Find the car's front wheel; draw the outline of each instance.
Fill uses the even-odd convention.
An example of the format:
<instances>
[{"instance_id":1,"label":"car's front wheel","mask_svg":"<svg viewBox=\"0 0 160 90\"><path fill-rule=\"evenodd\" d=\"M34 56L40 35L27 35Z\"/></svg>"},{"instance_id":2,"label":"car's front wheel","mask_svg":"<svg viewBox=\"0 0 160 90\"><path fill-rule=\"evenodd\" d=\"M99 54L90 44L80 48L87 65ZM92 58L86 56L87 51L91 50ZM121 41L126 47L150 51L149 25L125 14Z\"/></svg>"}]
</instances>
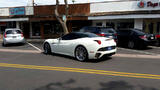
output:
<instances>
[{"instance_id":1,"label":"car's front wheel","mask_svg":"<svg viewBox=\"0 0 160 90\"><path fill-rule=\"evenodd\" d=\"M134 41L129 41L128 44L128 48L132 48L131 49L135 48L135 44Z\"/></svg>"},{"instance_id":2,"label":"car's front wheel","mask_svg":"<svg viewBox=\"0 0 160 90\"><path fill-rule=\"evenodd\" d=\"M49 44L50 43L45 43L43 49L44 47L44 54L51 54L51 48Z\"/></svg>"},{"instance_id":3,"label":"car's front wheel","mask_svg":"<svg viewBox=\"0 0 160 90\"><path fill-rule=\"evenodd\" d=\"M85 47L81 46L78 46L75 50L75 58L79 61L86 61L88 58L88 53Z\"/></svg>"}]
</instances>

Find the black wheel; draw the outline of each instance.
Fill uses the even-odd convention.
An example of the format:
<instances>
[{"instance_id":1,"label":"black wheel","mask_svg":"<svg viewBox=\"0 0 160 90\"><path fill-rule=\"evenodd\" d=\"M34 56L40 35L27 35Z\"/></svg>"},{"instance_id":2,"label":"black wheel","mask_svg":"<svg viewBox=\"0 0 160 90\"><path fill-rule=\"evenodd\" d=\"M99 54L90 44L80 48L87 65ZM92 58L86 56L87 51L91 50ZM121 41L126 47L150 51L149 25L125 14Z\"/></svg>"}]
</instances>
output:
<instances>
[{"instance_id":1,"label":"black wheel","mask_svg":"<svg viewBox=\"0 0 160 90\"><path fill-rule=\"evenodd\" d=\"M5 47L6 45L6 43L5 45L3 41L2 44L2 46Z\"/></svg>"},{"instance_id":2,"label":"black wheel","mask_svg":"<svg viewBox=\"0 0 160 90\"><path fill-rule=\"evenodd\" d=\"M50 43L45 43L44 46L44 54L51 54L51 48L49 44Z\"/></svg>"},{"instance_id":3,"label":"black wheel","mask_svg":"<svg viewBox=\"0 0 160 90\"><path fill-rule=\"evenodd\" d=\"M88 53L85 47L81 46L78 46L75 50L75 58L79 61L86 61L88 58Z\"/></svg>"},{"instance_id":4,"label":"black wheel","mask_svg":"<svg viewBox=\"0 0 160 90\"><path fill-rule=\"evenodd\" d=\"M135 44L134 41L129 41L128 44L128 48L132 48L131 49L135 48Z\"/></svg>"}]
</instances>

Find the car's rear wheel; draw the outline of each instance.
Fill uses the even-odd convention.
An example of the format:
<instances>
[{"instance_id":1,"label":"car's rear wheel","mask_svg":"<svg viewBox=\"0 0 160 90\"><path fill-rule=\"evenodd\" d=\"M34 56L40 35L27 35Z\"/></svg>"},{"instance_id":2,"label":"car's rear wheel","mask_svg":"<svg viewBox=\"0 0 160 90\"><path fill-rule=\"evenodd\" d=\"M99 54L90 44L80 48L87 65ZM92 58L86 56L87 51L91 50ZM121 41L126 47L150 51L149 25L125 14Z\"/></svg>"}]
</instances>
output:
<instances>
[{"instance_id":1,"label":"car's rear wheel","mask_svg":"<svg viewBox=\"0 0 160 90\"><path fill-rule=\"evenodd\" d=\"M135 48L135 44L134 41L129 41L128 44L128 48L132 48L131 49Z\"/></svg>"},{"instance_id":2,"label":"car's rear wheel","mask_svg":"<svg viewBox=\"0 0 160 90\"><path fill-rule=\"evenodd\" d=\"M86 61L88 58L88 53L85 47L81 46L78 46L75 50L75 58L79 61Z\"/></svg>"},{"instance_id":3,"label":"car's rear wheel","mask_svg":"<svg viewBox=\"0 0 160 90\"><path fill-rule=\"evenodd\" d=\"M50 43L45 43L44 46L44 54L51 54L51 48L49 44Z\"/></svg>"},{"instance_id":4,"label":"car's rear wheel","mask_svg":"<svg viewBox=\"0 0 160 90\"><path fill-rule=\"evenodd\" d=\"M7 45L3 42L2 41L2 46L6 47L5 46Z\"/></svg>"}]
</instances>

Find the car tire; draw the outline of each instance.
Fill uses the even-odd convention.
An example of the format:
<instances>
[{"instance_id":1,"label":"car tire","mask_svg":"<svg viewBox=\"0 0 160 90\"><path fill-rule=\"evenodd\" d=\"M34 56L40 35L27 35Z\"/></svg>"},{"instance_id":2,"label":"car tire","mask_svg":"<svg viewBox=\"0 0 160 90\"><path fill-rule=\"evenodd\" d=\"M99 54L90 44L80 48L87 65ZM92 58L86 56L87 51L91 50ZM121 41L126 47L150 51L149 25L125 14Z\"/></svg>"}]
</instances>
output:
<instances>
[{"instance_id":1,"label":"car tire","mask_svg":"<svg viewBox=\"0 0 160 90\"><path fill-rule=\"evenodd\" d=\"M51 54L51 48L49 44L50 43L45 43L43 48L44 50L44 54Z\"/></svg>"},{"instance_id":2,"label":"car tire","mask_svg":"<svg viewBox=\"0 0 160 90\"><path fill-rule=\"evenodd\" d=\"M88 54L87 49L83 46L77 46L75 50L75 57L77 60L82 62L88 60Z\"/></svg>"},{"instance_id":3,"label":"car tire","mask_svg":"<svg viewBox=\"0 0 160 90\"><path fill-rule=\"evenodd\" d=\"M5 47L6 45L6 43L5 45L3 41L2 44L2 46Z\"/></svg>"},{"instance_id":4,"label":"car tire","mask_svg":"<svg viewBox=\"0 0 160 90\"><path fill-rule=\"evenodd\" d=\"M128 48L132 49L135 48L135 42L133 41L129 41L128 44Z\"/></svg>"}]
</instances>

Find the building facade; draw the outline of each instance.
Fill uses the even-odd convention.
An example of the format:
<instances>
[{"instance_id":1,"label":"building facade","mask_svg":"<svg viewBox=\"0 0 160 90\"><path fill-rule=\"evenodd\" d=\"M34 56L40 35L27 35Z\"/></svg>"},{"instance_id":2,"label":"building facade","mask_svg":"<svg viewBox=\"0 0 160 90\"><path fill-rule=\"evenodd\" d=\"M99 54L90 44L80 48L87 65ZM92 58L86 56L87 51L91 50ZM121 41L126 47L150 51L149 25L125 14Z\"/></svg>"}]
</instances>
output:
<instances>
[{"instance_id":1,"label":"building facade","mask_svg":"<svg viewBox=\"0 0 160 90\"><path fill-rule=\"evenodd\" d=\"M68 26L70 32L79 30L81 27L86 26L94 26L111 27L118 30L118 29L123 28L137 28L143 30L144 32L151 33L160 33L160 1L158 0L130 0L126 1L121 0L123 1L115 1L94 3L74 4L70 4L69 7L69 17L67 22L67 26ZM0 33L2 33L3 32L5 28L18 28L22 29L26 38L51 38L58 37L63 31L60 24L59 23L56 19L54 13L55 5L41 5L43 6L25 7L4 8L0 8ZM65 7L64 5L60 5L58 10L62 18L62 15L63 17L65 11Z\"/></svg>"},{"instance_id":2,"label":"building facade","mask_svg":"<svg viewBox=\"0 0 160 90\"><path fill-rule=\"evenodd\" d=\"M43 6L25 7L4 8L1 8L0 11L1 11L0 16L0 31L1 33L4 32L5 28L18 28L22 29L25 37L28 38L52 38L57 37L62 34L63 31L61 26L59 22L57 20L54 13L55 5L43 5ZM88 16L90 12L90 4L73 4L69 5L69 16L67 19L67 25L70 33L73 29L75 31L84 26L86 26L91 25L91 21L88 21ZM60 5L58 10L60 14L61 18L63 16L65 11L65 7L64 5Z\"/></svg>"},{"instance_id":3,"label":"building facade","mask_svg":"<svg viewBox=\"0 0 160 90\"><path fill-rule=\"evenodd\" d=\"M151 33L160 33L160 1L158 0L130 0L126 1L122 1L108 2L92 3L90 6L91 10L90 11L90 15L88 18L88 20L92 20L92 25L95 26L102 26L106 27L109 26L114 28L118 30L120 28L137 28L143 30L144 32Z\"/></svg>"}]
</instances>

